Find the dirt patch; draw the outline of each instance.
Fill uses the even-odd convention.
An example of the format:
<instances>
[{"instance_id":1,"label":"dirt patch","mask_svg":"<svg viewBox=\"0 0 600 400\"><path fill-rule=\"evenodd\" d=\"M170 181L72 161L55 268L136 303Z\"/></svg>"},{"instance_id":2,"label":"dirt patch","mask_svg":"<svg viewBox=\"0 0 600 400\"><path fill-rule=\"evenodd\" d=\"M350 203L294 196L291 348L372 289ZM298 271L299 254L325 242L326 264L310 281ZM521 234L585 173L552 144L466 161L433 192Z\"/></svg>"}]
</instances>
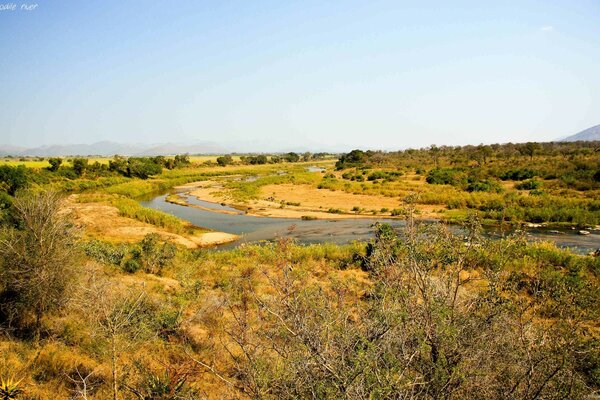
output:
<instances>
[{"instance_id":1,"label":"dirt patch","mask_svg":"<svg viewBox=\"0 0 600 400\"><path fill-rule=\"evenodd\" d=\"M373 218L373 216L390 217L391 210L402 208L403 204L400 197L392 197L356 194L340 191L334 191L326 189L319 189L309 185L282 184L278 185L267 185L261 188L260 199L250 201L242 205L236 205L221 186L209 181L202 181L188 187L193 189L188 193L202 200L218 203L226 203L231 206L242 209L246 209L249 215L282 218L295 218L308 217L322 219ZM416 205L421 218L440 218L444 207L439 205ZM358 211L352 209L356 207Z\"/></svg>"}]
</instances>

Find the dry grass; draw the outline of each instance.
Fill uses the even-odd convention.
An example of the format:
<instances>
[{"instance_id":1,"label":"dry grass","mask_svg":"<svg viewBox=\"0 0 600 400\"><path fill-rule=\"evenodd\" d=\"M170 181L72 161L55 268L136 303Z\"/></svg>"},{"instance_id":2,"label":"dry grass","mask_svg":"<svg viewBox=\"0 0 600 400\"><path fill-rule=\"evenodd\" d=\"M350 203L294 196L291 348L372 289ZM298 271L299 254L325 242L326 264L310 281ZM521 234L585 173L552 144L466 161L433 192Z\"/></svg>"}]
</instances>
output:
<instances>
[{"instance_id":1,"label":"dry grass","mask_svg":"<svg viewBox=\"0 0 600 400\"><path fill-rule=\"evenodd\" d=\"M94 238L116 242L135 242L139 241L149 234L155 233L160 235L165 240L190 248L205 247L229 242L237 239L236 235L219 232L209 232L205 230L191 229L189 233L174 233L160 227L122 216L118 208L106 202L101 201L81 203L77 201L77 195L72 195L66 205L68 210L72 212L75 222L83 228L86 235Z\"/></svg>"}]
</instances>

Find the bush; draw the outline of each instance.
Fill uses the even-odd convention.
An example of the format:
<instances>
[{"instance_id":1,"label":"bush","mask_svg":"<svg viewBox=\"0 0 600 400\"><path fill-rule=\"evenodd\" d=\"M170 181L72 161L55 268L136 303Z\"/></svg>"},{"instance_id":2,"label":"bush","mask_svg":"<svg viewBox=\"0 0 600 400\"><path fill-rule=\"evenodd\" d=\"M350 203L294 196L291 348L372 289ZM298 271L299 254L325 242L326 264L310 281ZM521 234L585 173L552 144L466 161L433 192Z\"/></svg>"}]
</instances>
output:
<instances>
[{"instance_id":1,"label":"bush","mask_svg":"<svg viewBox=\"0 0 600 400\"><path fill-rule=\"evenodd\" d=\"M219 166L223 166L230 165L233 163L233 159L230 155L226 155L217 158L216 161Z\"/></svg>"},{"instance_id":2,"label":"bush","mask_svg":"<svg viewBox=\"0 0 600 400\"><path fill-rule=\"evenodd\" d=\"M535 190L541 188L542 184L541 182L534 179L530 179L532 180L527 180L515 185L515 188L519 190Z\"/></svg>"},{"instance_id":3,"label":"bush","mask_svg":"<svg viewBox=\"0 0 600 400\"><path fill-rule=\"evenodd\" d=\"M6 165L0 165L0 191L3 190L12 196L14 196L17 191L24 188L28 185L27 169L25 166L21 165L14 167Z\"/></svg>"},{"instance_id":4,"label":"bush","mask_svg":"<svg viewBox=\"0 0 600 400\"><path fill-rule=\"evenodd\" d=\"M469 192L495 192L497 193L502 191L502 189L498 183L492 180L470 180L467 186L466 190Z\"/></svg>"},{"instance_id":5,"label":"bush","mask_svg":"<svg viewBox=\"0 0 600 400\"><path fill-rule=\"evenodd\" d=\"M520 181L533 178L536 174L536 172L530 169L526 168L519 169L514 169L507 171L499 177L503 180L511 180Z\"/></svg>"},{"instance_id":6,"label":"bush","mask_svg":"<svg viewBox=\"0 0 600 400\"><path fill-rule=\"evenodd\" d=\"M126 261L123 266L123 270L126 272L130 273L134 273L141 269L141 265L139 261L133 258L131 258Z\"/></svg>"},{"instance_id":7,"label":"bush","mask_svg":"<svg viewBox=\"0 0 600 400\"><path fill-rule=\"evenodd\" d=\"M426 178L426 182L430 184L439 184L437 185L445 184L457 186L460 182L460 172L456 170L449 168L433 168L428 174Z\"/></svg>"}]
</instances>

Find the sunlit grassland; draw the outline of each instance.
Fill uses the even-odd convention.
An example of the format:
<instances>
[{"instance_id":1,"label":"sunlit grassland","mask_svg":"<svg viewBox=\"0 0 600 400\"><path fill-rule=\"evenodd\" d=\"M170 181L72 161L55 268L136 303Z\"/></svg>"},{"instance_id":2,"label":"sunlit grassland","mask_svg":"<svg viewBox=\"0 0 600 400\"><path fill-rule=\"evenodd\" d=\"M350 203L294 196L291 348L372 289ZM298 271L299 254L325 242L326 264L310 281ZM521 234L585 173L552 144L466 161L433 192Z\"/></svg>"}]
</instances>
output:
<instances>
[{"instance_id":1,"label":"sunlit grassland","mask_svg":"<svg viewBox=\"0 0 600 400\"><path fill-rule=\"evenodd\" d=\"M258 199L260 196L260 188L267 185L290 184L300 184L317 185L321 180L321 174L312 172L308 172L303 168L294 168L288 170L283 174L270 175L258 177L254 180L248 181L238 180L240 181L230 181L226 183L224 187L228 190L228 195L235 201L244 202L249 200Z\"/></svg>"},{"instance_id":2,"label":"sunlit grassland","mask_svg":"<svg viewBox=\"0 0 600 400\"><path fill-rule=\"evenodd\" d=\"M48 159L53 157L47 157L42 160L35 158L12 158L0 158L0 165L5 165L16 166L23 165L28 168L39 169L46 168L50 166ZM104 165L108 165L109 161L113 157L82 157L87 159L89 164L97 162ZM72 159L76 157L60 157L64 159L63 160L62 166L66 166L68 167L72 166Z\"/></svg>"}]
</instances>

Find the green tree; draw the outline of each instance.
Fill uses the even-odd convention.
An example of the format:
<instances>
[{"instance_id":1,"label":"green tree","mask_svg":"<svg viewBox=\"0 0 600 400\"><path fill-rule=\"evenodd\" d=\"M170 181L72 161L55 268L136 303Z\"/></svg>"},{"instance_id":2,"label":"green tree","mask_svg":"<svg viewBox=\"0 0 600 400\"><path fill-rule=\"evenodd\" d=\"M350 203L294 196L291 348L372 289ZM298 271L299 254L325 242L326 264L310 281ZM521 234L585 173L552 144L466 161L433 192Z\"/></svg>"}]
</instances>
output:
<instances>
[{"instance_id":1,"label":"green tree","mask_svg":"<svg viewBox=\"0 0 600 400\"><path fill-rule=\"evenodd\" d=\"M233 158L229 155L224 155L226 156L221 156L216 159L218 165L220 166L224 166L229 165L233 163Z\"/></svg>"},{"instance_id":2,"label":"green tree","mask_svg":"<svg viewBox=\"0 0 600 400\"><path fill-rule=\"evenodd\" d=\"M190 158L188 154L185 154L181 155L176 155L174 158L174 162L176 167L179 168L187 166L191 164Z\"/></svg>"},{"instance_id":3,"label":"green tree","mask_svg":"<svg viewBox=\"0 0 600 400\"><path fill-rule=\"evenodd\" d=\"M532 160L533 160L534 155L539 151L540 147L539 143L533 142L528 142L524 144L523 144L518 147L518 151L523 155L529 156L531 161Z\"/></svg>"},{"instance_id":4,"label":"green tree","mask_svg":"<svg viewBox=\"0 0 600 400\"><path fill-rule=\"evenodd\" d=\"M18 190L26 187L28 183L27 168L23 165L21 165L14 167L6 165L0 165L0 190L4 190L11 195L14 196Z\"/></svg>"},{"instance_id":5,"label":"green tree","mask_svg":"<svg viewBox=\"0 0 600 400\"><path fill-rule=\"evenodd\" d=\"M146 179L153 175L156 175L162 173L162 167L159 165L154 163L151 159L145 158L131 158L127 160L127 176L132 177L138 177L142 179Z\"/></svg>"},{"instance_id":6,"label":"green tree","mask_svg":"<svg viewBox=\"0 0 600 400\"><path fill-rule=\"evenodd\" d=\"M294 152L290 152L284 155L284 159L288 162L295 163L293 162L297 162L300 160L300 156L296 153Z\"/></svg>"},{"instance_id":7,"label":"green tree","mask_svg":"<svg viewBox=\"0 0 600 400\"><path fill-rule=\"evenodd\" d=\"M127 160L124 156L115 155L112 160L109 160L109 170L115 172L119 173L123 175L127 175Z\"/></svg>"},{"instance_id":8,"label":"green tree","mask_svg":"<svg viewBox=\"0 0 600 400\"><path fill-rule=\"evenodd\" d=\"M365 162L367 158L366 153L360 150L356 149L346 154L341 155L339 159L336 163L336 169L343 169L348 167L359 166Z\"/></svg>"},{"instance_id":9,"label":"green tree","mask_svg":"<svg viewBox=\"0 0 600 400\"><path fill-rule=\"evenodd\" d=\"M54 157L56 158L49 158L48 161L50 163L50 167L47 169L53 172L57 171L61 165L63 161L62 158Z\"/></svg>"},{"instance_id":10,"label":"green tree","mask_svg":"<svg viewBox=\"0 0 600 400\"><path fill-rule=\"evenodd\" d=\"M84 173L86 170L88 166L88 159L84 158L76 158L72 160L73 169L77 175L77 176L81 177Z\"/></svg>"}]
</instances>

